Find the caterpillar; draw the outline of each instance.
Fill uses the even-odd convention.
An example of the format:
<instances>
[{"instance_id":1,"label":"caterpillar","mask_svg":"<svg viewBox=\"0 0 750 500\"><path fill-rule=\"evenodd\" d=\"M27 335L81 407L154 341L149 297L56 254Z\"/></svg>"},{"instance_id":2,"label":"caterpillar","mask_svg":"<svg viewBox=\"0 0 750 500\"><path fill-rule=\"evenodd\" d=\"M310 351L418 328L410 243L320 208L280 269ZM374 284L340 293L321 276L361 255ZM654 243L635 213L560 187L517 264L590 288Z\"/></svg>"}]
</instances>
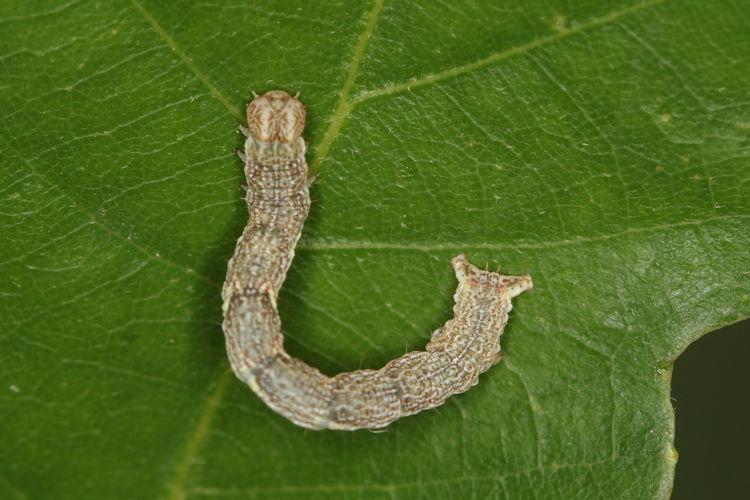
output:
<instances>
[{"instance_id":1,"label":"caterpillar","mask_svg":"<svg viewBox=\"0 0 750 500\"><path fill-rule=\"evenodd\" d=\"M530 275L506 276L480 269L469 263L465 254L451 260L458 284L454 297L454 317L434 332L424 351L410 352L389 362L379 370L362 369L329 377L286 352L277 307L278 292L284 281L310 207L305 141L302 137L306 115L305 107L298 99L283 91L275 90L255 97L247 106L248 127L239 126L246 138L243 152L238 150L247 180L246 202L250 216L230 261L222 291L223 327L229 360L236 376L245 383L272 409L304 428L349 430L383 428L399 418L442 405L450 395L464 392L478 383L478 377L501 359L500 339L512 307L510 299L533 287Z\"/></svg>"}]
</instances>

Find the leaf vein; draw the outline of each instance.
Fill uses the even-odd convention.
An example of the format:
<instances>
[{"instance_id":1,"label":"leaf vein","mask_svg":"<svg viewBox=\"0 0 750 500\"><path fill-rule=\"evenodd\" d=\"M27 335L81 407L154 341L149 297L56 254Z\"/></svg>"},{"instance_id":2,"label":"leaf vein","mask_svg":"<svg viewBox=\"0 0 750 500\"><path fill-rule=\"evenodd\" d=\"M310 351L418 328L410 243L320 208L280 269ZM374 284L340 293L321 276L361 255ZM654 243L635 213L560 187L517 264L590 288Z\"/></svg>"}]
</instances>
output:
<instances>
[{"instance_id":1,"label":"leaf vein","mask_svg":"<svg viewBox=\"0 0 750 500\"><path fill-rule=\"evenodd\" d=\"M175 40L171 37L151 14L145 8L138 0L131 0L131 3L136 9L149 23L157 33L178 56L187 67L209 90L211 96L221 102L231 114L238 118L242 118L242 112L227 99L215 85L213 85L207 77L177 44Z\"/></svg>"},{"instance_id":2,"label":"leaf vein","mask_svg":"<svg viewBox=\"0 0 750 500\"><path fill-rule=\"evenodd\" d=\"M699 219L670 223L638 228L630 228L617 232L589 237L579 237L546 242L510 243L452 242L447 242L434 244L420 243L393 243L369 241L321 242L310 241L300 242L295 251L320 251L365 249L370 250L414 250L428 252L444 250L460 251L467 249L489 249L493 250L520 249L546 249L569 245L576 245L613 239L623 236L678 228L699 226L716 221L744 219L749 218L750 215L738 215L715 216Z\"/></svg>"},{"instance_id":3,"label":"leaf vein","mask_svg":"<svg viewBox=\"0 0 750 500\"><path fill-rule=\"evenodd\" d=\"M525 44L492 54L482 59L464 65L458 66L423 77L414 79L403 83L387 86L379 89L361 92L351 102L352 106L375 97L397 93L417 87L424 86L461 75L490 65L516 55L520 55L553 42L584 31L593 28L605 25L614 22L620 18L653 6L664 3L668 0L649 0L593 19L568 29L563 29L552 35L542 37Z\"/></svg>"},{"instance_id":4,"label":"leaf vein","mask_svg":"<svg viewBox=\"0 0 750 500\"><path fill-rule=\"evenodd\" d=\"M314 176L317 172L321 162L325 159L332 144L337 137L344 122L348 117L354 105L349 99L349 94L358 72L360 62L364 55L366 47L374 32L378 19L383 7L383 0L375 0L372 7L367 16L367 24L360 36L349 65L347 75L341 90L337 106L331 117L329 126L315 152L315 160L310 164L309 175Z\"/></svg>"}]
</instances>

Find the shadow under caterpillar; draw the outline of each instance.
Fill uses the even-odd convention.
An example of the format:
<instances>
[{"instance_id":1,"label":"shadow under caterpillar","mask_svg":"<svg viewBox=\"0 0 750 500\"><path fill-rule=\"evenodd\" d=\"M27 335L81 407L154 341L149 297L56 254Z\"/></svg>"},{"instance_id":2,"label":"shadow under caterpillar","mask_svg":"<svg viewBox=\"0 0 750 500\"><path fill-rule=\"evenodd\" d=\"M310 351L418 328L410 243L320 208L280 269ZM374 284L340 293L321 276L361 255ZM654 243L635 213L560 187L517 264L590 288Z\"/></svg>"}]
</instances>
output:
<instances>
[{"instance_id":1,"label":"shadow under caterpillar","mask_svg":"<svg viewBox=\"0 0 750 500\"><path fill-rule=\"evenodd\" d=\"M222 292L226 346L233 371L258 394L269 407L298 425L312 429L339 429L382 428L399 418L441 405L452 395L466 391L478 383L478 376L500 360L500 339L512 307L510 299L533 287L530 275L506 276L481 270L469 263L464 254L451 260L459 284L455 294L454 317L433 333L424 351L411 352L391 361L379 370L359 370L330 377L285 352L276 300L290 264L310 206L305 156L306 146L301 136L305 123L306 112L302 103L285 92L276 90L255 97L247 107L248 128L240 127L246 138L244 152L238 153L245 165L249 219L229 264Z\"/></svg>"}]
</instances>

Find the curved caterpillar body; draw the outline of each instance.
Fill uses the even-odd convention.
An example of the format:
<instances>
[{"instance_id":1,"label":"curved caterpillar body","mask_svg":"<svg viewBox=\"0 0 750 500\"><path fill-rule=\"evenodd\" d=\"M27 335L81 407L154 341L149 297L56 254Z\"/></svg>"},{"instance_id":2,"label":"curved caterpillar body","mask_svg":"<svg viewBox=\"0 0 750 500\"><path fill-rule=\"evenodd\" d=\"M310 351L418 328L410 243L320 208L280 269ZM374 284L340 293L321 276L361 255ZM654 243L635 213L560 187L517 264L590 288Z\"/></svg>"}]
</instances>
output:
<instances>
[{"instance_id":1,"label":"curved caterpillar body","mask_svg":"<svg viewBox=\"0 0 750 500\"><path fill-rule=\"evenodd\" d=\"M478 376L500 360L500 338L512 307L510 299L533 287L529 275L513 277L480 270L468 262L464 254L451 260L459 284L455 295L454 318L433 333L425 351L410 352L389 362L379 370L359 370L330 377L285 352L276 300L290 264L310 205L305 154L306 146L301 136L305 121L305 108L299 100L282 91L271 91L255 98L247 107L248 129L240 127L247 137L244 153L238 153L244 162L248 186L246 199L250 217L229 264L222 292L226 346L233 372L259 395L269 407L298 425L313 429L340 429L381 428L399 418L441 405L452 395L466 391L478 382Z\"/></svg>"}]
</instances>

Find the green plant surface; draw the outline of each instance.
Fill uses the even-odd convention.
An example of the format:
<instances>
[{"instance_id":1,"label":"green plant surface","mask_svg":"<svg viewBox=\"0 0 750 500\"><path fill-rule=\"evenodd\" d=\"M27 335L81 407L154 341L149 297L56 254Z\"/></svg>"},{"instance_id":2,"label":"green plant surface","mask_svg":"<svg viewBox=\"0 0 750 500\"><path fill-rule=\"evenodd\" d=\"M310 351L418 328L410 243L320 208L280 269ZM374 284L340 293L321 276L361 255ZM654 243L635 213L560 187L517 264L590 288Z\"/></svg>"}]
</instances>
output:
<instances>
[{"instance_id":1,"label":"green plant surface","mask_svg":"<svg viewBox=\"0 0 750 500\"><path fill-rule=\"evenodd\" d=\"M0 498L88 498L667 498L677 460L669 381L673 359L702 333L750 315L750 34L748 1L705 2L696 0L475 2L393 1L272 2L34 1L0 2L0 232ZM304 431L271 411L231 373L224 353L219 290L236 240L246 221L241 163L233 153L243 142L235 127L251 94L277 88L299 92L308 109L309 163L318 177L312 188L313 207L279 303L289 352L328 373L381 366L408 350L423 348L431 331L450 317L455 280L447 261L459 252L508 274L531 272L536 288L518 297L502 343L506 358L480 378L479 385L436 410L403 419L381 432Z\"/></svg>"}]
</instances>

